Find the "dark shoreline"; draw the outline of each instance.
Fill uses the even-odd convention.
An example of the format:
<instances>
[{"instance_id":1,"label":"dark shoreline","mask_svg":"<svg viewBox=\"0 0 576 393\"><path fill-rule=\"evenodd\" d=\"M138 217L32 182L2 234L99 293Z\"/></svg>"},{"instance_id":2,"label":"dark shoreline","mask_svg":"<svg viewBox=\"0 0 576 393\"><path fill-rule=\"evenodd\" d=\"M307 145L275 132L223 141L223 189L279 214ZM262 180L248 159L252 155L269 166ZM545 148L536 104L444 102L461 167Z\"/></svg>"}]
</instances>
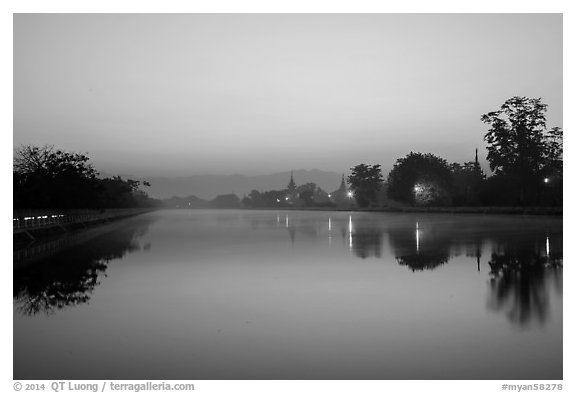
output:
<instances>
[{"instance_id":1,"label":"dark shoreline","mask_svg":"<svg viewBox=\"0 0 576 393\"><path fill-rule=\"evenodd\" d=\"M88 229L96 227L127 218L153 211L154 209L135 209L129 213L125 211L121 214L103 217L100 219L96 219L80 222L63 223L29 228L25 228L13 231L13 243L14 251L24 248L38 241L44 241L56 239L64 235L76 233Z\"/></svg>"}]
</instances>

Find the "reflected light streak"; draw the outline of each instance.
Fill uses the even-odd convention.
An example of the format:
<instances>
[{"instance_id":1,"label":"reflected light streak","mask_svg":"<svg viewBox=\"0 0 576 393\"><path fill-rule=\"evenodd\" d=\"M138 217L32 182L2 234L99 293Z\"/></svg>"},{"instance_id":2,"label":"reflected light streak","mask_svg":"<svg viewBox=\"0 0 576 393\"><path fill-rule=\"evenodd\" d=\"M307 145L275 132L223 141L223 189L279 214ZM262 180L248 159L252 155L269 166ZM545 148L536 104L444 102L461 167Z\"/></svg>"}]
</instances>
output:
<instances>
[{"instance_id":1,"label":"reflected light streak","mask_svg":"<svg viewBox=\"0 0 576 393\"><path fill-rule=\"evenodd\" d=\"M288 227L289 225L289 219L287 215L285 218L285 226Z\"/></svg>"},{"instance_id":2,"label":"reflected light streak","mask_svg":"<svg viewBox=\"0 0 576 393\"><path fill-rule=\"evenodd\" d=\"M328 230L331 231L332 227L331 223L331 219L329 216L328 223Z\"/></svg>"},{"instance_id":3,"label":"reflected light streak","mask_svg":"<svg viewBox=\"0 0 576 393\"><path fill-rule=\"evenodd\" d=\"M546 240L546 256L549 257L550 255L550 247L549 238L547 235Z\"/></svg>"},{"instance_id":4,"label":"reflected light streak","mask_svg":"<svg viewBox=\"0 0 576 393\"><path fill-rule=\"evenodd\" d=\"M353 245L352 234L352 223L351 214L349 217L349 248L351 249Z\"/></svg>"},{"instance_id":5,"label":"reflected light streak","mask_svg":"<svg viewBox=\"0 0 576 393\"><path fill-rule=\"evenodd\" d=\"M416 250L418 254L419 252L419 225L417 221L416 223Z\"/></svg>"}]
</instances>

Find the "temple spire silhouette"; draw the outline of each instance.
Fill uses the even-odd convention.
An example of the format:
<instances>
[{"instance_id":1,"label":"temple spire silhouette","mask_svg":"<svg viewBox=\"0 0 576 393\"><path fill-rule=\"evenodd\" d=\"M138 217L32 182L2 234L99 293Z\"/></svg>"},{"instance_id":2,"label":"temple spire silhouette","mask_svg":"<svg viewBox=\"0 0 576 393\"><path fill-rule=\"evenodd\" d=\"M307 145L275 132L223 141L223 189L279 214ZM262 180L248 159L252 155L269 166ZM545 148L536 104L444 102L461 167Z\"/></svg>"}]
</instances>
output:
<instances>
[{"instance_id":1,"label":"temple spire silhouette","mask_svg":"<svg viewBox=\"0 0 576 393\"><path fill-rule=\"evenodd\" d=\"M340 192L345 194L347 192L346 181L345 183L345 178L344 174L342 174L342 178L340 186L338 190Z\"/></svg>"},{"instance_id":2,"label":"temple spire silhouette","mask_svg":"<svg viewBox=\"0 0 576 393\"><path fill-rule=\"evenodd\" d=\"M291 175L290 180L287 186L288 193L291 195L292 195L295 193L296 189L296 184L293 177L293 171L291 171Z\"/></svg>"},{"instance_id":3,"label":"temple spire silhouette","mask_svg":"<svg viewBox=\"0 0 576 393\"><path fill-rule=\"evenodd\" d=\"M474 170L477 176L484 177L484 175L480 166L478 158L478 148L476 148L475 151Z\"/></svg>"}]
</instances>

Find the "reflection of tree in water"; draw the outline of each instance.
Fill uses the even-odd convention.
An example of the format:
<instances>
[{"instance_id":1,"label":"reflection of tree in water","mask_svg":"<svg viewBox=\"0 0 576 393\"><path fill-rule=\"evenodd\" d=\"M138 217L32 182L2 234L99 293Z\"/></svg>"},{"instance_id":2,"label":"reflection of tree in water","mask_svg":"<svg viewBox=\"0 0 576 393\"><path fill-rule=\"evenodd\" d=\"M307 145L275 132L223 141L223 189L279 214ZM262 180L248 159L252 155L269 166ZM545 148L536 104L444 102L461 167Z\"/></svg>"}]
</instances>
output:
<instances>
[{"instance_id":1,"label":"reflection of tree in water","mask_svg":"<svg viewBox=\"0 0 576 393\"><path fill-rule=\"evenodd\" d=\"M85 243L68 248L57 254L28 267L14 270L14 287L13 294L17 309L23 315L33 315L40 312L51 313L55 310L88 302L94 289L99 283L99 276L104 275L110 261L121 258L126 254L141 249L137 239L146 233L149 224L143 224L122 227L101 235Z\"/></svg>"},{"instance_id":2,"label":"reflection of tree in water","mask_svg":"<svg viewBox=\"0 0 576 393\"><path fill-rule=\"evenodd\" d=\"M413 271L432 270L448 261L449 257L448 255L436 254L418 254L414 255L396 256L398 264L409 267Z\"/></svg>"},{"instance_id":3,"label":"reflection of tree in water","mask_svg":"<svg viewBox=\"0 0 576 393\"><path fill-rule=\"evenodd\" d=\"M482 250L481 252L482 243L480 239L476 239L473 243L469 244L465 244L465 255L470 258L474 258L476 261L477 269L479 273L480 271L480 260L482 256Z\"/></svg>"},{"instance_id":4,"label":"reflection of tree in water","mask_svg":"<svg viewBox=\"0 0 576 393\"><path fill-rule=\"evenodd\" d=\"M397 262L401 265L409 267L413 271L432 270L443 264L447 263L450 257L450 251L453 244L453 238L450 231L445 230L441 227L432 225L431 223L417 226L414 222L412 226L397 226L390 228L389 233L390 244L395 253Z\"/></svg>"},{"instance_id":5,"label":"reflection of tree in water","mask_svg":"<svg viewBox=\"0 0 576 393\"><path fill-rule=\"evenodd\" d=\"M501 253L493 253L490 262L490 283L491 293L489 303L489 307L497 311L504 311L511 322L523 326L532 322L545 323L549 315L549 283L556 283L557 289L561 282L562 258L560 254L551 254L545 257L533 247L509 247Z\"/></svg>"},{"instance_id":6,"label":"reflection of tree in water","mask_svg":"<svg viewBox=\"0 0 576 393\"><path fill-rule=\"evenodd\" d=\"M373 256L380 259L382 252L382 240L384 231L380 228L371 226L369 227L361 227L355 228L352 234L352 248L357 257L364 259Z\"/></svg>"}]
</instances>

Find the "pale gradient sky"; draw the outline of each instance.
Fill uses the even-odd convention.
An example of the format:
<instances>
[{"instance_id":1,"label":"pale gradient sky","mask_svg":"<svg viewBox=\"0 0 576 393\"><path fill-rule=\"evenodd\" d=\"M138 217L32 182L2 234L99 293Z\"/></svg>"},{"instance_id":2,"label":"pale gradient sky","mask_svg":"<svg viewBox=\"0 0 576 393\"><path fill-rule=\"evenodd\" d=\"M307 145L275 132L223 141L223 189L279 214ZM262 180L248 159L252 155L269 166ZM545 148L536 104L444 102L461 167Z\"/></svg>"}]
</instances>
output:
<instances>
[{"instance_id":1,"label":"pale gradient sky","mask_svg":"<svg viewBox=\"0 0 576 393\"><path fill-rule=\"evenodd\" d=\"M549 105L548 126L562 126L562 14L290 14L18 14L14 18L14 144L51 144L70 151L88 152L97 169L112 173L127 173L139 176L203 174L261 174L300 168L344 172L357 163L381 164L386 173L397 159L411 151L432 152L452 162L470 161L477 146L482 159L486 155L483 136L488 128L479 120L482 114L497 109L508 98L517 95L542 98Z\"/></svg>"}]
</instances>

